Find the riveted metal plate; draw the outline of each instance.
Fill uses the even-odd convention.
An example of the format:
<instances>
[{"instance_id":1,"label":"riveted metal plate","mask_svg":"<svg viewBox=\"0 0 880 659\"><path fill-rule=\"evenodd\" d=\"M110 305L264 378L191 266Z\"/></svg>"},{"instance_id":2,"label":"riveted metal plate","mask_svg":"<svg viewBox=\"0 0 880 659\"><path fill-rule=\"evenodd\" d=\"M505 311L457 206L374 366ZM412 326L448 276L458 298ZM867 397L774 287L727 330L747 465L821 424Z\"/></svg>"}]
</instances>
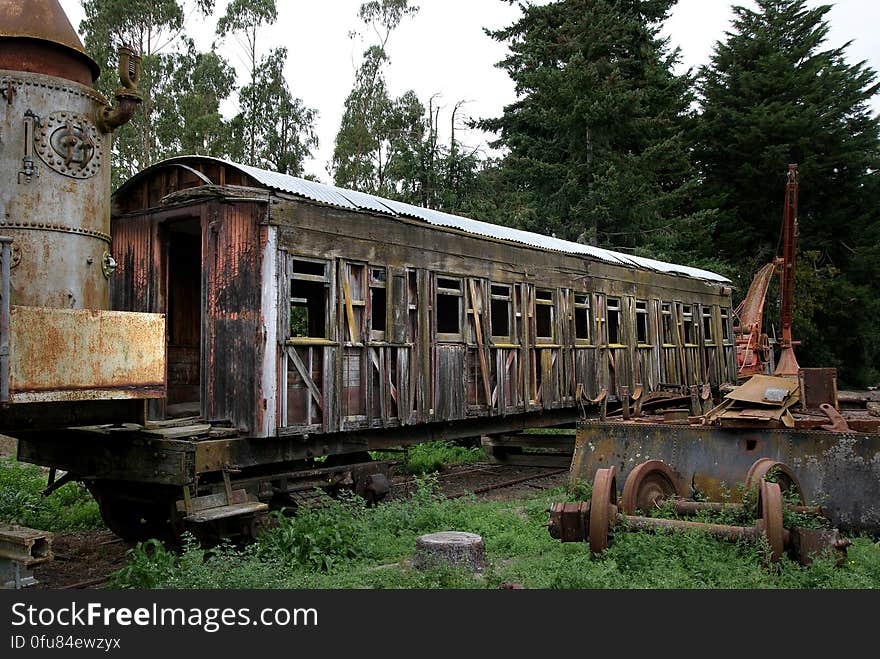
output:
<instances>
[{"instance_id":1,"label":"riveted metal plate","mask_svg":"<svg viewBox=\"0 0 880 659\"><path fill-rule=\"evenodd\" d=\"M102 163L102 136L95 125L84 115L67 111L59 111L42 118L40 129L35 135L35 146L40 158L51 168L59 173L73 178L84 179L92 177L100 170Z\"/></svg>"}]
</instances>

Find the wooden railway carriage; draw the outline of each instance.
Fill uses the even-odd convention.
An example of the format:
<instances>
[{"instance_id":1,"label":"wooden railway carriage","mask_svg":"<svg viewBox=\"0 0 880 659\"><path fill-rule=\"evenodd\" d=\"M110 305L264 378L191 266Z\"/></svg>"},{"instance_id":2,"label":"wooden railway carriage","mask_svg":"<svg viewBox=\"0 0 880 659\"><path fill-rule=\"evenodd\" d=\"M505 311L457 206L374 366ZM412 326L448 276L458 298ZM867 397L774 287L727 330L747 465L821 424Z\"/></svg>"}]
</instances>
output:
<instances>
[{"instance_id":1,"label":"wooden railway carriage","mask_svg":"<svg viewBox=\"0 0 880 659\"><path fill-rule=\"evenodd\" d=\"M21 459L61 469L89 484L111 529L131 539L179 532L186 522L240 521L272 501L290 502L318 485L352 484L359 492L381 494L383 479L365 451L431 440L497 435L576 421L591 399L614 400L641 385L644 393L735 381L735 349L731 327L729 281L713 273L626 255L455 216L206 157L180 157L157 164L132 178L112 197L112 255L117 265L110 289L113 310L166 314L166 398L149 401L146 420L121 427L76 428L19 439Z\"/></svg>"},{"instance_id":2,"label":"wooden railway carriage","mask_svg":"<svg viewBox=\"0 0 880 659\"><path fill-rule=\"evenodd\" d=\"M112 306L117 310L167 313L168 323L168 399L151 411L159 417L189 409L209 420L228 420L247 437L305 436L453 421L463 436L492 432L492 424L468 424L475 419L516 416L527 426L574 420L578 396L591 400L604 391L613 401L623 385L651 392L661 388L736 382L729 281L713 273L639 258L476 221L211 158L183 157L165 161L135 176L115 194L112 219L113 253L119 267L112 286Z\"/></svg>"}]
</instances>

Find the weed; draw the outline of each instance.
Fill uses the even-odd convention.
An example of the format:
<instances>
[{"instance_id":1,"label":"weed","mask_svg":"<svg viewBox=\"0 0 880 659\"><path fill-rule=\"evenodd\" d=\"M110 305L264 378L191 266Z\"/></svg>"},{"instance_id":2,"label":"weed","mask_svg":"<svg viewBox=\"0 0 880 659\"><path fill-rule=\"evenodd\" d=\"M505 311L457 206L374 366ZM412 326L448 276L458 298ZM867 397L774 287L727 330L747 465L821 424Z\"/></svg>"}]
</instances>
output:
<instances>
[{"instance_id":1,"label":"weed","mask_svg":"<svg viewBox=\"0 0 880 659\"><path fill-rule=\"evenodd\" d=\"M110 575L108 586L118 588L147 589L157 588L166 581L176 567L177 556L165 548L159 540L151 539L138 544L127 552L130 561L125 567ZM187 553L196 548L190 543L187 547Z\"/></svg>"},{"instance_id":2,"label":"weed","mask_svg":"<svg viewBox=\"0 0 880 659\"><path fill-rule=\"evenodd\" d=\"M10 458L0 458L0 521L54 532L96 529L103 526L98 506L86 488L81 483L68 483L46 498L41 493L47 485L47 477L38 466L19 462Z\"/></svg>"},{"instance_id":3,"label":"weed","mask_svg":"<svg viewBox=\"0 0 880 659\"><path fill-rule=\"evenodd\" d=\"M485 451L480 447L471 447L461 446L451 441L439 441L420 444L407 448L406 471L412 474L424 474L441 471L448 466L472 463L486 460ZM398 459L401 454L393 453L372 452L373 459Z\"/></svg>"},{"instance_id":4,"label":"weed","mask_svg":"<svg viewBox=\"0 0 880 659\"><path fill-rule=\"evenodd\" d=\"M592 497L592 481L587 481L578 479L568 484L566 490L567 501L575 502L584 501L590 501Z\"/></svg>"}]
</instances>

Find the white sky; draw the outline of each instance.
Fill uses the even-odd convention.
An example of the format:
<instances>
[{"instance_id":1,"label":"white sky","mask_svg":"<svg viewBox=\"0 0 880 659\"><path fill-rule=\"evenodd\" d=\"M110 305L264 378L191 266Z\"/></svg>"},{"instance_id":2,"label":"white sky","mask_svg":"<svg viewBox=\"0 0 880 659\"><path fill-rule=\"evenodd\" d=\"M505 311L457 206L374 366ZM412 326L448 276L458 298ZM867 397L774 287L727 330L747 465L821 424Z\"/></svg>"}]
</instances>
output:
<instances>
[{"instance_id":1,"label":"white sky","mask_svg":"<svg viewBox=\"0 0 880 659\"><path fill-rule=\"evenodd\" d=\"M422 10L413 18L406 19L392 36L388 48L391 61L386 74L391 93L397 95L412 88L423 102L438 93L441 112L441 135L448 135L449 112L456 101L467 100L463 114L475 117L497 116L514 97L512 82L503 71L493 65L505 56L506 49L483 33L483 27L496 28L510 24L518 14L518 9L500 0L415 0ZM362 28L356 15L362 0L278 0L279 21L264 31L263 52L282 44L290 50L286 74L292 92L318 111L317 128L320 144L314 159L306 163L306 171L329 183L327 168L346 99L365 43L349 39L348 32ZM664 29L682 52L682 69L707 63L713 47L729 28L732 14L728 0L680 0ZM828 17L831 29L827 46L836 47L853 40L847 54L849 63L866 60L873 69L880 70L880 40L875 38L876 26L880 25L880 3L875 0L837 0ZM200 48L207 48L214 39L214 21L191 20L190 29ZM80 0L59 0L76 28L84 16ZM466 130L458 135L471 148L483 147L491 136ZM231 41L221 46L221 52L241 70L242 61ZM217 0L219 16L229 0ZM874 97L874 108L880 112L880 97ZM809 7L824 3L819 0L808 0ZM735 3L754 7L750 0Z\"/></svg>"}]
</instances>

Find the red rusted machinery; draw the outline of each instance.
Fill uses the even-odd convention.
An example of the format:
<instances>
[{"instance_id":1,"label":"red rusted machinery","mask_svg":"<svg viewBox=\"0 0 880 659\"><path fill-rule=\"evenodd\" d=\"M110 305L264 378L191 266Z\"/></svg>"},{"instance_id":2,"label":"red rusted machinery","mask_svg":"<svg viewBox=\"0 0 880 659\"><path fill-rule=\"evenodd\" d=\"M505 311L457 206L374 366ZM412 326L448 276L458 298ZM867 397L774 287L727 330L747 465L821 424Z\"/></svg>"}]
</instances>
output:
<instances>
[{"instance_id":1,"label":"red rusted machinery","mask_svg":"<svg viewBox=\"0 0 880 659\"><path fill-rule=\"evenodd\" d=\"M738 379L743 380L756 374L769 373L772 367L772 350L767 335L763 332L762 319L767 291L773 274L779 274L781 282L781 325L782 329L781 354L773 374L788 377L797 377L799 368L793 348L798 342L792 340L792 327L795 279L798 191L797 164L790 164L787 179L783 219L783 255L763 267L756 273L746 296L734 312L738 322L734 329L736 337Z\"/></svg>"},{"instance_id":2,"label":"red rusted machinery","mask_svg":"<svg viewBox=\"0 0 880 659\"><path fill-rule=\"evenodd\" d=\"M622 500L618 501L616 467L598 469L593 480L592 497L589 502L560 502L551 504L548 529L551 536L564 542L587 541L593 554L602 553L608 546L614 527L645 531L676 531L699 530L721 540L737 542L748 539L765 540L769 548L768 558L772 562L779 561L787 550L801 564L808 564L820 556L833 555L838 565L843 562L849 541L841 537L836 529L796 526L786 529L784 525L784 511L820 514L822 509L800 505L785 505L783 491L799 496L796 479L787 465L758 460L750 471L750 482L745 489L757 491L757 522L751 527L707 523L657 517L637 516L636 512L651 512L668 501L677 517L730 508L743 508L745 504L681 501L684 488L678 475L662 461L650 460L631 470L624 487ZM765 480L768 475L776 480Z\"/></svg>"},{"instance_id":3,"label":"red rusted machinery","mask_svg":"<svg viewBox=\"0 0 880 659\"><path fill-rule=\"evenodd\" d=\"M5 174L0 183L0 432L7 434L47 432L70 426L136 421L144 417L145 401L165 395L165 317L160 314L122 313L110 310L110 279L117 264L111 254L110 222L111 146L113 131L131 118L141 101L137 88L141 60L129 49L120 50L119 84L115 107L92 86L100 70L85 50L57 0L0 0L0 167Z\"/></svg>"}]
</instances>

